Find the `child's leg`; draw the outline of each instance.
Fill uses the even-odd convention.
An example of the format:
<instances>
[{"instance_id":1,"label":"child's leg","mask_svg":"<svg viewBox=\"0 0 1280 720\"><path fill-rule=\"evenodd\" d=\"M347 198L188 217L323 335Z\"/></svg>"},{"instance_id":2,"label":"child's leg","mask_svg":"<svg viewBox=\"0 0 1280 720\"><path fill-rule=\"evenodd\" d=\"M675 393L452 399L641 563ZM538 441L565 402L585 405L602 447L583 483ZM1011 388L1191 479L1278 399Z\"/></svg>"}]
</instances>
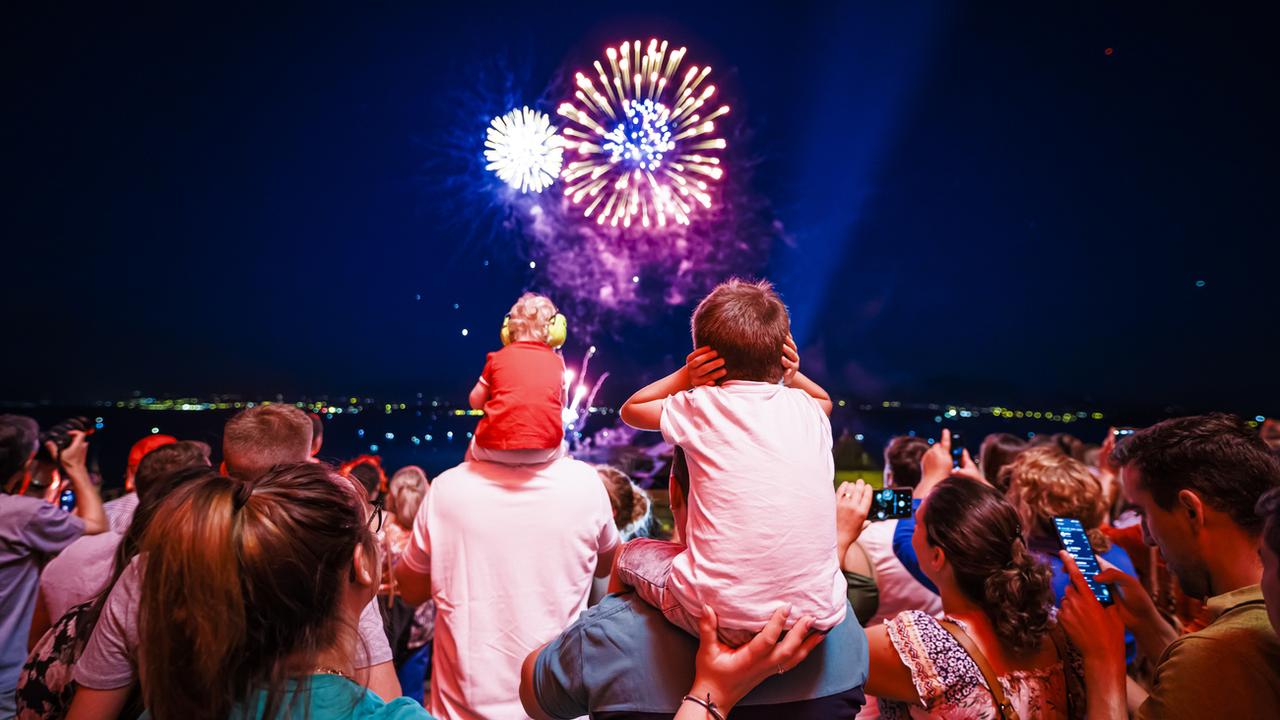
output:
<instances>
[{"instance_id":1,"label":"child's leg","mask_svg":"<svg viewBox=\"0 0 1280 720\"><path fill-rule=\"evenodd\" d=\"M638 538L625 544L616 556L614 571L610 586L610 592L617 592L630 587L645 602L660 611L667 620L693 636L698 637L698 619L679 604L667 587L667 582L671 572L673 560L687 549L682 544L645 538Z\"/></svg>"}]
</instances>

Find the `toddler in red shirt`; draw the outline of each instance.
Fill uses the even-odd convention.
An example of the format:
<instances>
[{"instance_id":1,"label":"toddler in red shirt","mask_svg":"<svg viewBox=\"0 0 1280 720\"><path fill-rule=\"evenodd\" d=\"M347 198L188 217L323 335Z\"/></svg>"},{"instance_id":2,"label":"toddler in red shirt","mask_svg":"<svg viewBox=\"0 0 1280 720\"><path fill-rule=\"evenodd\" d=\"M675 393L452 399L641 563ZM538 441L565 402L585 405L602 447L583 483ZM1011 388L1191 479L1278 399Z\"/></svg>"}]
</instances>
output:
<instances>
[{"instance_id":1,"label":"toddler in red shirt","mask_svg":"<svg viewBox=\"0 0 1280 720\"><path fill-rule=\"evenodd\" d=\"M482 374L469 396L472 409L483 409L485 414L478 425L469 452L471 459L513 465L544 464L565 455L563 423L565 365L556 349L565 341L566 321L549 299L535 293L524 293L512 307L504 322L502 336L504 348L488 354Z\"/></svg>"}]
</instances>

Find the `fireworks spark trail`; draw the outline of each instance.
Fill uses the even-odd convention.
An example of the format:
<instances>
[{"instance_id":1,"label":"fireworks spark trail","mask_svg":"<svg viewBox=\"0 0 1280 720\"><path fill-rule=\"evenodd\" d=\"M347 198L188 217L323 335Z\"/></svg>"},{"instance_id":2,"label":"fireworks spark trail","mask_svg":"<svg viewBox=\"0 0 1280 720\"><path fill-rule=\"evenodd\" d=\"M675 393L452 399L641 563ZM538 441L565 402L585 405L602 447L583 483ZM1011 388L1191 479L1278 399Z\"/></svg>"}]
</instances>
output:
<instances>
[{"instance_id":1,"label":"fireworks spark trail","mask_svg":"<svg viewBox=\"0 0 1280 720\"><path fill-rule=\"evenodd\" d=\"M486 134L485 169L492 171L506 184L522 193L531 191L538 193L555 181L561 170L563 161L562 142L548 115L525 107L518 110L513 109L505 115L493 118Z\"/></svg>"},{"instance_id":2,"label":"fireworks spark trail","mask_svg":"<svg viewBox=\"0 0 1280 720\"><path fill-rule=\"evenodd\" d=\"M668 53L668 42L651 39L643 52L639 40L606 49L609 73L598 59L595 63L596 81L579 71L575 76L574 102L564 102L557 111L570 122L561 131L565 150L571 155L562 172L566 195L576 207L585 205L583 216L614 227L630 228L636 220L643 228L665 228L670 222L688 226L697 207L712 208L713 199L711 184L724 176L719 153L728 145L723 138L714 137L716 119L730 112L726 104L703 116L702 109L715 93L715 86L706 82L712 68L692 66L682 75L676 75L687 51L683 46Z\"/></svg>"}]
</instances>

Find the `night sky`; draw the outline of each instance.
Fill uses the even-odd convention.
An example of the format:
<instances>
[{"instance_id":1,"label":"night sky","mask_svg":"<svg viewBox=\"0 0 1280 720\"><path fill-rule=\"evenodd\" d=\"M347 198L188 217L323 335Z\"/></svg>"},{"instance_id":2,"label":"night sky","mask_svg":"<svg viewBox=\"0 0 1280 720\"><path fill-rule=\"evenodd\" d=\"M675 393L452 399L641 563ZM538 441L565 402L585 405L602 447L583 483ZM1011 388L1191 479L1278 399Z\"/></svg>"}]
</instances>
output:
<instances>
[{"instance_id":1,"label":"night sky","mask_svg":"<svg viewBox=\"0 0 1280 720\"><path fill-rule=\"evenodd\" d=\"M1046 401L1129 408L1225 409L1280 415L1280 375L1275 370L1278 213L1275 19L1215 4L1194 11L1161 4L911 3L681 3L608 4L419 3L373 8L90 8L9 6L5 12L4 306L9 310L0 399L74 401L169 393L439 395L461 401L496 340L502 314L522 289L542 287L539 273L504 235L485 230L493 202L455 177L457 136L472 137L465 120L504 113L511 99L554 110L557 82L621 40L667 37L713 65L742 139L734 149L750 162L750 191L778 231L765 263L741 270L774 279L790 306L805 368L834 391L851 397L1006 403ZM571 356L596 343L598 368L614 372L603 399L616 402L688 353L687 302L570 342Z\"/></svg>"}]
</instances>

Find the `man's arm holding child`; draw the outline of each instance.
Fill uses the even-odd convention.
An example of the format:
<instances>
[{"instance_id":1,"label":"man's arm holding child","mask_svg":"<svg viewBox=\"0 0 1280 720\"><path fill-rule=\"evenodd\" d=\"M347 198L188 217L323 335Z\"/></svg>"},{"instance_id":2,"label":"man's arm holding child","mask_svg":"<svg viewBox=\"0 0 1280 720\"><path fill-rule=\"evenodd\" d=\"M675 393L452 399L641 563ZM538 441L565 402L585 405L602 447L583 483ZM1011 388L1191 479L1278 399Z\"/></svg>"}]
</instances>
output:
<instances>
[{"instance_id":1,"label":"man's arm holding child","mask_svg":"<svg viewBox=\"0 0 1280 720\"><path fill-rule=\"evenodd\" d=\"M727 373L724 367L724 361L712 348L704 347L691 352L686 361L686 365L667 376L637 391L625 402L620 411L620 416L625 423L637 429L655 431L660 429L663 403L667 397L703 384L712 384Z\"/></svg>"},{"instance_id":2,"label":"man's arm holding child","mask_svg":"<svg viewBox=\"0 0 1280 720\"><path fill-rule=\"evenodd\" d=\"M813 397L828 416L832 413L833 404L829 395L823 388L799 371L799 365L800 361L797 347L792 337L788 336L783 348L782 364L784 369L783 381L786 386L800 389Z\"/></svg>"}]
</instances>

